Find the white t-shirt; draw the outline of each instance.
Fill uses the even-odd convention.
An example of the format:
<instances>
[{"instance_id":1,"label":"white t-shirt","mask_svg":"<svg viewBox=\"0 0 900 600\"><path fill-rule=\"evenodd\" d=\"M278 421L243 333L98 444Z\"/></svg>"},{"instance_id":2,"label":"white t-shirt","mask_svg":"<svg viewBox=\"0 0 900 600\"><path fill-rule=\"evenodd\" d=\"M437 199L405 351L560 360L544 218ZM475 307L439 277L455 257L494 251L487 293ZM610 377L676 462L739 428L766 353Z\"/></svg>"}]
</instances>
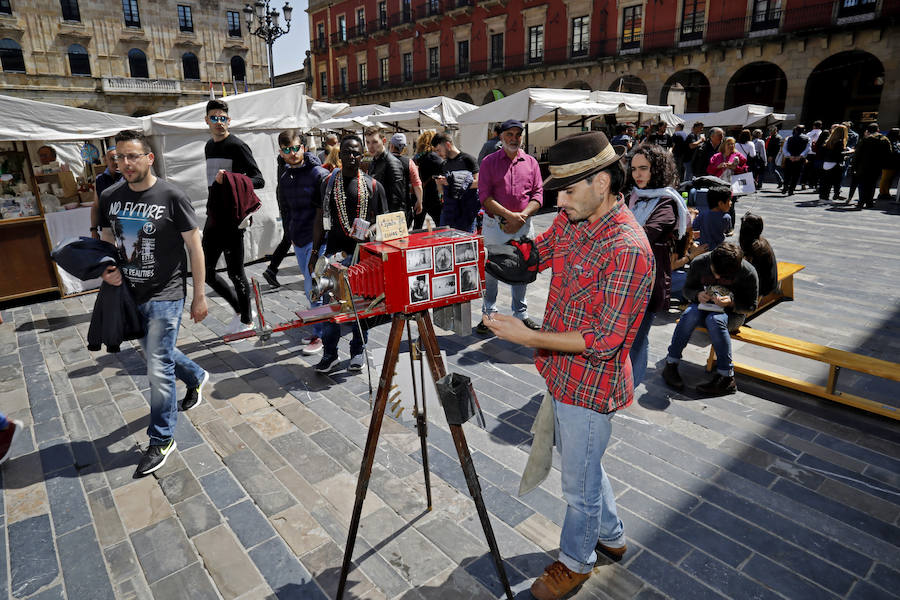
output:
<instances>
[{"instance_id":1,"label":"white t-shirt","mask_svg":"<svg viewBox=\"0 0 900 600\"><path fill-rule=\"evenodd\" d=\"M756 150L752 141L747 143L736 142L736 148L740 153L744 155L746 159L754 158L756 155Z\"/></svg>"}]
</instances>

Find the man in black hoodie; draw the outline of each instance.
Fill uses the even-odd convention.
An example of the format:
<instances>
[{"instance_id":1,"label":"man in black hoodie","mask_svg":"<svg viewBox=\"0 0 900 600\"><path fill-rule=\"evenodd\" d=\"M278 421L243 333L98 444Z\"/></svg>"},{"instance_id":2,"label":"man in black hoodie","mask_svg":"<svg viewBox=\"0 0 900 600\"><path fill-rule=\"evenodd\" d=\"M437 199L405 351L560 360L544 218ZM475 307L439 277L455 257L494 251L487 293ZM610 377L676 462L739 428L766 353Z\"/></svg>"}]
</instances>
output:
<instances>
[{"instance_id":1,"label":"man in black hoodie","mask_svg":"<svg viewBox=\"0 0 900 600\"><path fill-rule=\"evenodd\" d=\"M207 206L207 222L203 232L203 245L206 261L206 283L229 303L236 313L225 333L235 333L252 329L252 315L250 299L250 286L244 270L244 230L241 223L235 223L228 220L210 219L211 207ZM252 181L254 189L264 188L265 182L248 145L228 131L230 120L227 103L220 100L212 100L207 103L205 120L213 138L207 142L205 149L207 180L211 196L215 187L223 185L225 173L230 172L244 175ZM233 291L221 276L216 273L216 263L224 253L228 276L234 287Z\"/></svg>"}]
</instances>

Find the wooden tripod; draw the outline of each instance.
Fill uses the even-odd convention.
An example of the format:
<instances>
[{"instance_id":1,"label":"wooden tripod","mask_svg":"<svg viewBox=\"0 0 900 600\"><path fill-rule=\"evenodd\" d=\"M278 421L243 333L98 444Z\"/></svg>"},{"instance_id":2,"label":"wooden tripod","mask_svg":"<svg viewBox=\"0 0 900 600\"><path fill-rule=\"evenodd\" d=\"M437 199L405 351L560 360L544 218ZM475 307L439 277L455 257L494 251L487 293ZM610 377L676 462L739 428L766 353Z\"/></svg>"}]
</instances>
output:
<instances>
[{"instance_id":1,"label":"wooden tripod","mask_svg":"<svg viewBox=\"0 0 900 600\"><path fill-rule=\"evenodd\" d=\"M415 319L434 382L446 375L446 369L441 356L437 339L428 310L411 314L397 313L393 315L391 329L387 345L381 377L374 405L356 491L355 502L342 565L337 595L338 600L343 598L365 497L368 487L384 413L396 366L405 323L410 319ZM513 600L511 589L483 499L480 485L463 430L462 425L449 425L450 430L470 494L475 504L494 563L508 600ZM423 463L425 470L427 493L430 498L430 485L428 475L428 463L424 427L419 427L419 434L422 439ZM431 507L430 499L428 505L429 511Z\"/></svg>"}]
</instances>

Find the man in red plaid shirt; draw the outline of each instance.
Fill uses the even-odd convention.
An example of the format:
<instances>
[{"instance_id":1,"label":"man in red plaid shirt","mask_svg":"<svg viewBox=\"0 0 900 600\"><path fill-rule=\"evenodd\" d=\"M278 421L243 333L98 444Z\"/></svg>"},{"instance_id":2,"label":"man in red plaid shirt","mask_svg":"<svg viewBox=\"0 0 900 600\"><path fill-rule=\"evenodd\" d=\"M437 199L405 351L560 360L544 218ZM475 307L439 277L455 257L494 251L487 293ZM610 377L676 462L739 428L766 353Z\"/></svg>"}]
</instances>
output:
<instances>
[{"instance_id":1,"label":"man in red plaid shirt","mask_svg":"<svg viewBox=\"0 0 900 600\"><path fill-rule=\"evenodd\" d=\"M567 594L588 579L599 552L617 561L626 552L623 524L617 515L614 495L601 462L611 434L611 420L616 411L630 404L633 397L632 373L628 353L650 294L654 271L653 255L643 230L618 195L625 178L617 153L603 134L592 132L568 136L549 149L550 176L544 183L544 189L557 189L560 212L550 228L536 239L541 268L553 271L542 331L532 331L513 317L495 314L482 320L500 338L536 348L536 364L547 383L555 415L555 441L561 456L562 491L568 506L561 534L559 558L532 584L531 593L539 600L554 600Z\"/></svg>"}]
</instances>

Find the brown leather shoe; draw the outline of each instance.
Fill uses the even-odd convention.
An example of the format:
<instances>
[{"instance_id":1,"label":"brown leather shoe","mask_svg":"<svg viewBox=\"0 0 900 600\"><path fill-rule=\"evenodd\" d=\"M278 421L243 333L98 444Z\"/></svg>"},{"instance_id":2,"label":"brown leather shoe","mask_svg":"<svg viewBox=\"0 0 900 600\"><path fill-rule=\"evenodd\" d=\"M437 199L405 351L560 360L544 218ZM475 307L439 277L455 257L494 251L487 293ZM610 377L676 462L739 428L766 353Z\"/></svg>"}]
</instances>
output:
<instances>
[{"instance_id":1,"label":"brown leather shoe","mask_svg":"<svg viewBox=\"0 0 900 600\"><path fill-rule=\"evenodd\" d=\"M618 547L610 547L598 542L595 549L598 553L602 554L611 560L617 562L621 560L627 550L627 546L625 545Z\"/></svg>"},{"instance_id":2,"label":"brown leather shoe","mask_svg":"<svg viewBox=\"0 0 900 600\"><path fill-rule=\"evenodd\" d=\"M558 600L569 593L588 579L592 573L579 574L572 571L559 561L555 562L548 566L543 574L535 580L531 587L531 594L538 600Z\"/></svg>"}]
</instances>

